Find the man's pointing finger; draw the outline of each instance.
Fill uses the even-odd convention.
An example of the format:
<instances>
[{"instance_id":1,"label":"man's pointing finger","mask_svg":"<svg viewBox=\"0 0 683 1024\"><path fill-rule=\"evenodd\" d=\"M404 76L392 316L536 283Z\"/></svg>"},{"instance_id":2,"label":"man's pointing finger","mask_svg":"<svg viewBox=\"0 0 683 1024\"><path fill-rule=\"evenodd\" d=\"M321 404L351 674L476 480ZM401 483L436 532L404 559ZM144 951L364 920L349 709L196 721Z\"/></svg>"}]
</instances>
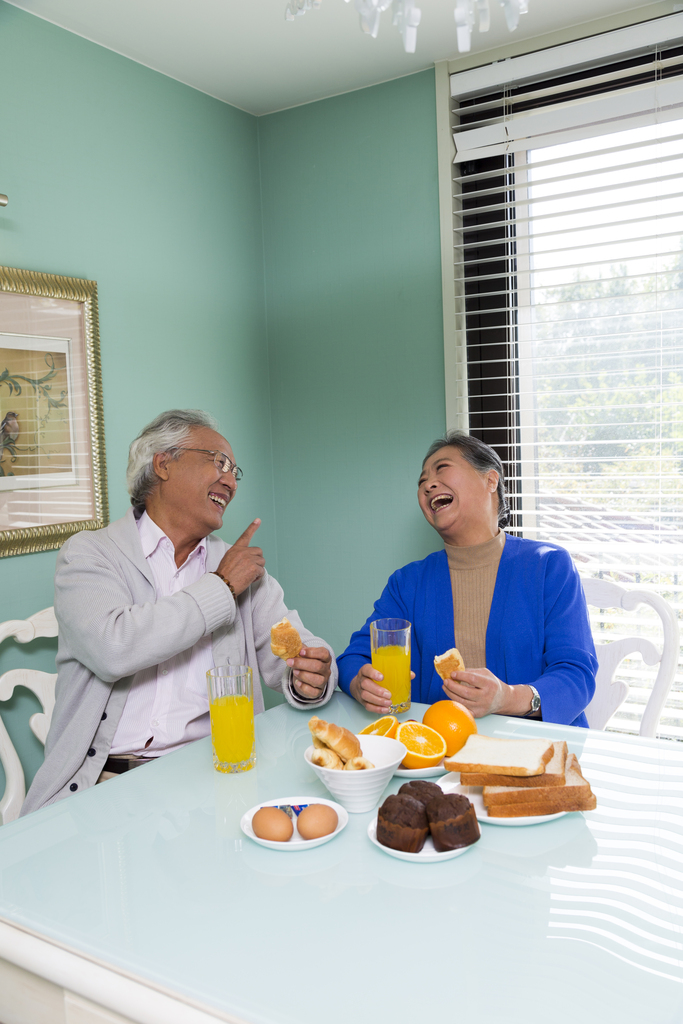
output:
<instances>
[{"instance_id":1,"label":"man's pointing finger","mask_svg":"<svg viewBox=\"0 0 683 1024\"><path fill-rule=\"evenodd\" d=\"M261 524L260 518L257 518L249 525L243 533L232 546L233 548L238 547L248 547L254 534Z\"/></svg>"}]
</instances>

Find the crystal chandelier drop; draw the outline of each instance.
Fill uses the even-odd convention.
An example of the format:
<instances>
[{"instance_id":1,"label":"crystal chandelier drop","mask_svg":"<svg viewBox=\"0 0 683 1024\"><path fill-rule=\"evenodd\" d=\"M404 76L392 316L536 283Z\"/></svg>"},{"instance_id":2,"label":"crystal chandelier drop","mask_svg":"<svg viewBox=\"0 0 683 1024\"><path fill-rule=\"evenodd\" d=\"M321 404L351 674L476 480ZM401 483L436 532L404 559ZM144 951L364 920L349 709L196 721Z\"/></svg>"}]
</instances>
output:
<instances>
[{"instance_id":1,"label":"crystal chandelier drop","mask_svg":"<svg viewBox=\"0 0 683 1024\"><path fill-rule=\"evenodd\" d=\"M381 13L393 6L393 23L398 29L402 37L404 48L407 53L414 53L416 49L417 28L421 19L421 9L416 6L415 0L354 0L354 5L359 14L361 30L376 39L378 33ZM456 0L454 11L458 52L468 52L471 48L471 40L476 20L480 32L488 32L490 25L490 0ZM499 4L503 8L508 29L511 33L517 28L520 16L528 11L528 0L499 0ZM309 10L321 7L321 0L288 0L285 11L285 20L292 21Z\"/></svg>"}]
</instances>

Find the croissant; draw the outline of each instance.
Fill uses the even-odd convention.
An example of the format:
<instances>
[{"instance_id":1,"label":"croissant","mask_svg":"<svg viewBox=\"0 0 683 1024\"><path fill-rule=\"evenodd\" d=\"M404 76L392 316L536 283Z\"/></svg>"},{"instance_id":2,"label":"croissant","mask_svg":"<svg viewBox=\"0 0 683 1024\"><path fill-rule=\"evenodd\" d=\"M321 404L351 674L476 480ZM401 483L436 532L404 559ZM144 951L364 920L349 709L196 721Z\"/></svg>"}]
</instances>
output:
<instances>
[{"instance_id":1,"label":"croissant","mask_svg":"<svg viewBox=\"0 0 683 1024\"><path fill-rule=\"evenodd\" d=\"M344 762L362 754L361 744L357 737L346 728L325 721L313 716L309 721L309 728L314 738L320 740L336 753Z\"/></svg>"},{"instance_id":2,"label":"croissant","mask_svg":"<svg viewBox=\"0 0 683 1024\"><path fill-rule=\"evenodd\" d=\"M344 765L341 759L335 752L328 748L316 749L311 756L311 763L324 768L339 770L343 769Z\"/></svg>"},{"instance_id":3,"label":"croissant","mask_svg":"<svg viewBox=\"0 0 683 1024\"><path fill-rule=\"evenodd\" d=\"M362 756L356 756L348 761L343 766L344 770L362 770L371 769L376 766L366 758Z\"/></svg>"}]
</instances>

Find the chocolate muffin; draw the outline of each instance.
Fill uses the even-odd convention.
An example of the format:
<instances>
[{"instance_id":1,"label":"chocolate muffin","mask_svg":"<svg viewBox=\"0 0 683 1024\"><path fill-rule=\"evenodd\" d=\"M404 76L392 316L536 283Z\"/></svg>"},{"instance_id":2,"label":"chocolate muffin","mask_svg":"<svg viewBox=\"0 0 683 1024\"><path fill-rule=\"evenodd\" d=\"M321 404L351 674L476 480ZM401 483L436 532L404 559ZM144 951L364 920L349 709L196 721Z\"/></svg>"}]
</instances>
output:
<instances>
[{"instance_id":1,"label":"chocolate muffin","mask_svg":"<svg viewBox=\"0 0 683 1024\"><path fill-rule=\"evenodd\" d=\"M443 795L443 792L439 786L434 783L420 780L413 780L402 785L399 790L399 794L403 794L408 795L418 800L426 806L430 801Z\"/></svg>"},{"instance_id":2,"label":"chocolate muffin","mask_svg":"<svg viewBox=\"0 0 683 1024\"><path fill-rule=\"evenodd\" d=\"M413 797L403 794L388 796L379 809L377 823L377 840L383 845L403 852L416 853L421 850L430 831L424 805Z\"/></svg>"},{"instance_id":3,"label":"chocolate muffin","mask_svg":"<svg viewBox=\"0 0 683 1024\"><path fill-rule=\"evenodd\" d=\"M435 849L440 852L461 848L475 843L480 837L480 831L474 808L468 799L462 794L443 794L429 802L426 808L430 831Z\"/></svg>"}]
</instances>

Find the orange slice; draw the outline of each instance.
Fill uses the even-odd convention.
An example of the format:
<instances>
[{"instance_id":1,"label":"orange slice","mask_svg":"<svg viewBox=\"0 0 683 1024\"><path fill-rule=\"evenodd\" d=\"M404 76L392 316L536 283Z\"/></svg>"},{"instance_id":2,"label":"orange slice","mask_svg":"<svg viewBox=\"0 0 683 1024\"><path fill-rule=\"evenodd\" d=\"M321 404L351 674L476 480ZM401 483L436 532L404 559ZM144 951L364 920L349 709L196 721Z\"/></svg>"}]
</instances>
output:
<instances>
[{"instance_id":1,"label":"orange slice","mask_svg":"<svg viewBox=\"0 0 683 1024\"><path fill-rule=\"evenodd\" d=\"M388 715L382 717L370 724L360 731L358 735L372 735L385 736L388 738L395 738L398 725L398 721L396 717L392 715Z\"/></svg>"},{"instance_id":2,"label":"orange slice","mask_svg":"<svg viewBox=\"0 0 683 1024\"><path fill-rule=\"evenodd\" d=\"M423 723L438 732L446 741L446 756L451 756L461 749L469 736L477 733L477 726L474 718L468 709L458 702L451 700L441 700L430 706L423 716Z\"/></svg>"},{"instance_id":3,"label":"orange slice","mask_svg":"<svg viewBox=\"0 0 683 1024\"><path fill-rule=\"evenodd\" d=\"M446 741L437 731L424 724L410 721L401 723L398 727L395 738L406 745L407 752L402 763L402 767L413 769L432 767L438 764L446 754Z\"/></svg>"}]
</instances>

